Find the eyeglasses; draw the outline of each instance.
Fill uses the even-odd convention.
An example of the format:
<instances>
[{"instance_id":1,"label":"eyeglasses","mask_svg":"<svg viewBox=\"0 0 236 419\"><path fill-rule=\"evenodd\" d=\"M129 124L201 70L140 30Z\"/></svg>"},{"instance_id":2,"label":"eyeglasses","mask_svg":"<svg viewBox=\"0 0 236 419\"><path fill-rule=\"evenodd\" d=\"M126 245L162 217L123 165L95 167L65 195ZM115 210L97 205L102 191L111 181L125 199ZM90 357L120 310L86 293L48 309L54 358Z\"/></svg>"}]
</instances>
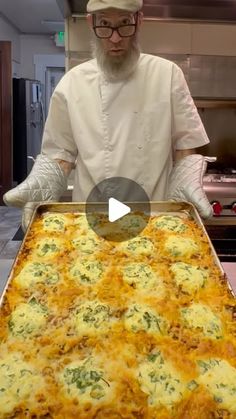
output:
<instances>
[{"instance_id":1,"label":"eyeglasses","mask_svg":"<svg viewBox=\"0 0 236 419\"><path fill-rule=\"evenodd\" d=\"M107 38L111 38L115 30L119 35L121 37L130 37L134 35L136 31L137 24L135 22L134 24L130 24L118 26L117 27L107 26L93 26L94 31L96 36L99 38L105 39Z\"/></svg>"},{"instance_id":2,"label":"eyeglasses","mask_svg":"<svg viewBox=\"0 0 236 419\"><path fill-rule=\"evenodd\" d=\"M95 35L99 38L106 39L111 38L115 30L119 35L121 37L130 37L134 35L136 31L137 25L138 16L136 13L135 18L135 23L124 24L119 26L108 26L96 25L96 17L97 16L93 15L93 29L95 33Z\"/></svg>"}]
</instances>

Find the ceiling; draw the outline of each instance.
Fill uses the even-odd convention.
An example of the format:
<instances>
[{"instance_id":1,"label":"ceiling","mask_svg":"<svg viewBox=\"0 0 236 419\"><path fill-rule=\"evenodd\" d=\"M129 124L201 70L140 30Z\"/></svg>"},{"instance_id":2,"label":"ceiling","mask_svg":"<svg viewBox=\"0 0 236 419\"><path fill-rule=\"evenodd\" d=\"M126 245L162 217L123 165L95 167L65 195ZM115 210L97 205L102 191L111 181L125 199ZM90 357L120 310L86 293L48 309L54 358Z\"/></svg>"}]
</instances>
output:
<instances>
[{"instance_id":1,"label":"ceiling","mask_svg":"<svg viewBox=\"0 0 236 419\"><path fill-rule=\"evenodd\" d=\"M87 0L0 0L0 15L17 29L19 33L32 34L52 34L58 31L64 31L63 16L67 16L71 14L85 14L86 10ZM232 23L236 23L236 0L144 0L144 5L143 9L145 16L154 19L169 20L176 19L224 22Z\"/></svg>"},{"instance_id":2,"label":"ceiling","mask_svg":"<svg viewBox=\"0 0 236 419\"><path fill-rule=\"evenodd\" d=\"M62 12L58 5L57 0L0 0L0 16L7 21L21 33L28 34L52 34L58 31L64 31L64 20Z\"/></svg>"}]
</instances>

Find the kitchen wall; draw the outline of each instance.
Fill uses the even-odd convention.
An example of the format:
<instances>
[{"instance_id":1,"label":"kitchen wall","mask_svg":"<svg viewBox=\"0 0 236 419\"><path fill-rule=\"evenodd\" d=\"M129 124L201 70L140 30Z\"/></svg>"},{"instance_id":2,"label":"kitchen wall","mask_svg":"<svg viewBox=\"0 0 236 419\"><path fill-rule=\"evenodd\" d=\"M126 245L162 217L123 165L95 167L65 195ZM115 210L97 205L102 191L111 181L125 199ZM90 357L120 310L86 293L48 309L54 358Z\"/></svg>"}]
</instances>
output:
<instances>
[{"instance_id":1,"label":"kitchen wall","mask_svg":"<svg viewBox=\"0 0 236 419\"><path fill-rule=\"evenodd\" d=\"M152 21L144 21L141 30L141 45L144 52L155 54L187 54L198 55L236 56L236 25L214 24L181 23L175 22ZM84 57L90 55L90 33L85 18L69 18L67 21L67 39L66 50L69 58L68 67L75 65L77 59L79 60Z\"/></svg>"},{"instance_id":2,"label":"kitchen wall","mask_svg":"<svg viewBox=\"0 0 236 419\"><path fill-rule=\"evenodd\" d=\"M21 49L21 77L30 78L35 78L34 56L39 54L43 54L56 55L64 53L64 49L56 46L51 36L45 35L20 35Z\"/></svg>"},{"instance_id":3,"label":"kitchen wall","mask_svg":"<svg viewBox=\"0 0 236 419\"><path fill-rule=\"evenodd\" d=\"M63 54L64 52L63 48L57 47L56 46L51 36L47 35L21 35L19 31L9 22L0 14L0 40L7 40L12 42L12 57L13 77L35 78L34 55L41 54L47 54L54 55Z\"/></svg>"},{"instance_id":4,"label":"kitchen wall","mask_svg":"<svg viewBox=\"0 0 236 419\"><path fill-rule=\"evenodd\" d=\"M144 21L141 30L140 37L142 50L147 53L159 55L169 59L177 63L183 70L191 92L194 97L226 97L236 98L236 25L183 23L158 21ZM71 68L78 63L89 58L91 54L90 49L90 32L87 26L85 18L81 19L69 19L67 26L67 42L66 46L67 64L67 68Z\"/></svg>"},{"instance_id":5,"label":"kitchen wall","mask_svg":"<svg viewBox=\"0 0 236 419\"><path fill-rule=\"evenodd\" d=\"M227 167L236 170L236 109L226 108L208 108L204 109L202 107L199 111L200 116L211 141L208 145L201 148L200 152L205 155L217 157L217 162L209 164L208 170L221 170ZM235 198L236 196L236 190L235 192Z\"/></svg>"},{"instance_id":6,"label":"kitchen wall","mask_svg":"<svg viewBox=\"0 0 236 419\"><path fill-rule=\"evenodd\" d=\"M211 24L170 23L145 22L143 26L143 31L141 39L143 51L163 56L171 59L179 64L184 72L191 92L194 97L205 97L234 99L235 103L235 108L229 106L229 102L221 105L214 106L213 102L206 101L204 106L198 108L199 113L204 125L210 140L210 144L199 151L206 155L217 157L217 162L208 166L208 170L221 170L227 167L236 169L236 25Z\"/></svg>"},{"instance_id":7,"label":"kitchen wall","mask_svg":"<svg viewBox=\"0 0 236 419\"><path fill-rule=\"evenodd\" d=\"M143 49L147 52L156 54L160 53L175 54L186 54L213 55L236 56L236 25L212 24L182 23L173 23L161 21L145 21L142 30L141 42Z\"/></svg>"},{"instance_id":8,"label":"kitchen wall","mask_svg":"<svg viewBox=\"0 0 236 419\"><path fill-rule=\"evenodd\" d=\"M19 76L20 72L21 56L21 49L20 34L18 30L11 25L9 23L0 13L0 40L5 41L11 41L12 43L12 65L13 75L15 76Z\"/></svg>"}]
</instances>

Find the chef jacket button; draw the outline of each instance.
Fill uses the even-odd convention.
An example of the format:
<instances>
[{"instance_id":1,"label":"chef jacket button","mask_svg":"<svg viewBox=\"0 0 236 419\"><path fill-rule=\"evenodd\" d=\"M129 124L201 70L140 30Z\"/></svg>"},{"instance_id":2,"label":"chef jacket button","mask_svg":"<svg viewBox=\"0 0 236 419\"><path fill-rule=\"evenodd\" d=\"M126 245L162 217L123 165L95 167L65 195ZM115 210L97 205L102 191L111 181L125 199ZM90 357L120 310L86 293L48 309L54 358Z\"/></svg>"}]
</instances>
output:
<instances>
[{"instance_id":1,"label":"chef jacket button","mask_svg":"<svg viewBox=\"0 0 236 419\"><path fill-rule=\"evenodd\" d=\"M142 145L138 145L137 147L140 151L141 149L142 151L143 147Z\"/></svg>"}]
</instances>

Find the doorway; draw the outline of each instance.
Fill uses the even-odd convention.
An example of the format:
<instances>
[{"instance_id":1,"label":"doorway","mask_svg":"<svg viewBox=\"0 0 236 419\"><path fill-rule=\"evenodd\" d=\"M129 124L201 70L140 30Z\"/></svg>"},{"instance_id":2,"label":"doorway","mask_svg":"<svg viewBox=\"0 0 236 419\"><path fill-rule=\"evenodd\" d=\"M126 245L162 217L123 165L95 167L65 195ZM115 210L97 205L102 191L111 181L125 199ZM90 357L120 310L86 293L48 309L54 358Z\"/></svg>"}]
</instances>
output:
<instances>
[{"instance_id":1,"label":"doorway","mask_svg":"<svg viewBox=\"0 0 236 419\"><path fill-rule=\"evenodd\" d=\"M40 54L34 56L35 72L35 79L41 82L42 88L42 101L44 112L45 120L47 116L47 112L46 107L49 105L46 105L46 76L47 70L48 68L53 69L53 68L58 69L65 69L65 54L55 54L49 55Z\"/></svg>"},{"instance_id":2,"label":"doorway","mask_svg":"<svg viewBox=\"0 0 236 419\"><path fill-rule=\"evenodd\" d=\"M48 114L50 99L55 88L58 83L65 73L65 68L63 67L48 67L46 68L46 72L45 79L46 77L45 90L45 101L46 111L46 115Z\"/></svg>"}]
</instances>

